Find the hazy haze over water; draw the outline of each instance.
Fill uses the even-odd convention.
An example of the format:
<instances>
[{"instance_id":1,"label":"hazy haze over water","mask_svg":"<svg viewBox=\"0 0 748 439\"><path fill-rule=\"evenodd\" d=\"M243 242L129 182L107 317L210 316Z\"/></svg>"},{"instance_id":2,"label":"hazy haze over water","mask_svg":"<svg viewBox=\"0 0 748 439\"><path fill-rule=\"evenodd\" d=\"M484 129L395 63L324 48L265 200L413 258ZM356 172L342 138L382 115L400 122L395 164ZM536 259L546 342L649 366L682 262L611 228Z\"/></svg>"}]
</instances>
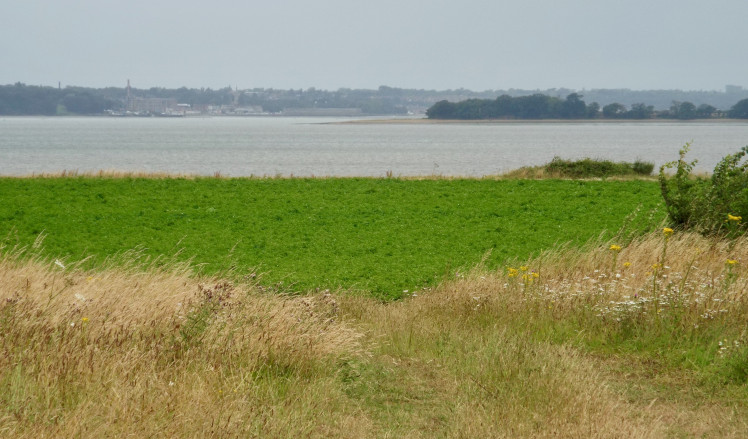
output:
<instances>
[{"instance_id":1,"label":"hazy haze over water","mask_svg":"<svg viewBox=\"0 0 748 439\"><path fill-rule=\"evenodd\" d=\"M736 152L748 142L748 124L736 122L686 123L671 122L621 123L378 124L329 124L331 119L294 118L67 118L19 117L0 119L0 175L22 175L75 170L82 172L104 170L143 172L164 172L211 175L217 172L230 176L385 176L389 170L396 176L444 175L477 177L496 174L529 165L542 165L556 156L570 159L586 157L628 161L639 159L655 162L657 166L677 158L678 151L685 142L694 141L690 158L699 160L699 168L710 171L724 155Z\"/></svg>"}]
</instances>

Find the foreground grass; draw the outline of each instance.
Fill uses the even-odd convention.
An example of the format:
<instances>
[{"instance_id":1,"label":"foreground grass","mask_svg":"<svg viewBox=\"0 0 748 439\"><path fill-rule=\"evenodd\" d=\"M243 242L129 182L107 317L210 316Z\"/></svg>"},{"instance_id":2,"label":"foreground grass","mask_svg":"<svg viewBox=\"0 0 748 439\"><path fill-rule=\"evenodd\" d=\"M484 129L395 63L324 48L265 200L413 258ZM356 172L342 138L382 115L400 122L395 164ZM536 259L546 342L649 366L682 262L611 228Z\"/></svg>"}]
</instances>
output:
<instances>
[{"instance_id":1,"label":"foreground grass","mask_svg":"<svg viewBox=\"0 0 748 439\"><path fill-rule=\"evenodd\" d=\"M678 233L666 240L659 232L626 243L594 242L584 249L560 248L505 269L476 268L402 300L385 304L358 296L321 294L293 297L263 294L255 284L192 276L188 267L175 262L144 267L129 256L95 271L39 259L4 248L0 262L0 435L11 437L150 437L745 437L748 432L748 335L745 324L748 319L748 239L726 242ZM622 244L622 250L610 250L610 244Z\"/></svg>"},{"instance_id":2,"label":"foreground grass","mask_svg":"<svg viewBox=\"0 0 748 439\"><path fill-rule=\"evenodd\" d=\"M263 272L262 281L279 289L306 290L318 287L356 289L387 299L400 297L403 291L436 285L445 275L474 266L484 258L488 267L498 267L508 258L526 258L561 241L581 244L601 232L619 231L627 216L638 209L640 214L630 225L630 230L644 230L663 219L658 185L650 181L545 181L442 179L413 180L397 179L306 179L126 178L73 177L67 178L0 178L0 244L30 246L43 234L45 255L69 261L89 257L89 267L122 250L141 247L149 257L178 254L182 261L191 259L206 274L222 273L230 269L239 272Z\"/></svg>"}]
</instances>

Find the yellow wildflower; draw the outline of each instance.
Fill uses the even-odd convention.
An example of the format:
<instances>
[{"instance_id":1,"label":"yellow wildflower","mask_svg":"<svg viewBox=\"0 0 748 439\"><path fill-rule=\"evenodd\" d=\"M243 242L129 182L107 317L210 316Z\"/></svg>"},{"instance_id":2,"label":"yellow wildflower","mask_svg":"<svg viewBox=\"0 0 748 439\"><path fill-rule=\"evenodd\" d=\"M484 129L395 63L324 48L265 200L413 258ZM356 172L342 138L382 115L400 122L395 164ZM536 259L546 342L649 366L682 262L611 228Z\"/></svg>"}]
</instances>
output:
<instances>
[{"instance_id":1,"label":"yellow wildflower","mask_svg":"<svg viewBox=\"0 0 748 439\"><path fill-rule=\"evenodd\" d=\"M83 322L84 324L88 322L89 320L89 318L88 317L84 317L80 320L82 320L82 324Z\"/></svg>"},{"instance_id":2,"label":"yellow wildflower","mask_svg":"<svg viewBox=\"0 0 748 439\"><path fill-rule=\"evenodd\" d=\"M739 262L737 260L727 259L727 264L730 265L735 265Z\"/></svg>"},{"instance_id":3,"label":"yellow wildflower","mask_svg":"<svg viewBox=\"0 0 748 439\"><path fill-rule=\"evenodd\" d=\"M508 273L508 277L516 277L518 274L518 270L514 268L508 267L507 269Z\"/></svg>"},{"instance_id":4,"label":"yellow wildflower","mask_svg":"<svg viewBox=\"0 0 748 439\"><path fill-rule=\"evenodd\" d=\"M667 237L668 237L674 233L673 229L668 227L664 227L666 228L663 228L663 234Z\"/></svg>"},{"instance_id":5,"label":"yellow wildflower","mask_svg":"<svg viewBox=\"0 0 748 439\"><path fill-rule=\"evenodd\" d=\"M526 266L521 266L520 269L522 271L527 271L528 269L528 267Z\"/></svg>"},{"instance_id":6,"label":"yellow wildflower","mask_svg":"<svg viewBox=\"0 0 748 439\"><path fill-rule=\"evenodd\" d=\"M539 273L535 272L532 272L532 276L535 278L538 278L539 277Z\"/></svg>"},{"instance_id":7,"label":"yellow wildflower","mask_svg":"<svg viewBox=\"0 0 748 439\"><path fill-rule=\"evenodd\" d=\"M612 244L609 249L612 251L617 252L621 250L622 248L621 246L614 244Z\"/></svg>"},{"instance_id":8,"label":"yellow wildflower","mask_svg":"<svg viewBox=\"0 0 748 439\"><path fill-rule=\"evenodd\" d=\"M728 221L732 221L739 222L743 219L742 218L741 216L736 216L729 214L728 215Z\"/></svg>"},{"instance_id":9,"label":"yellow wildflower","mask_svg":"<svg viewBox=\"0 0 748 439\"><path fill-rule=\"evenodd\" d=\"M629 261L625 262L624 262L623 266L627 268L631 266L631 262L627 262Z\"/></svg>"},{"instance_id":10,"label":"yellow wildflower","mask_svg":"<svg viewBox=\"0 0 748 439\"><path fill-rule=\"evenodd\" d=\"M654 264L652 266L653 271L654 270L658 270L656 269L662 268L662 265L658 263Z\"/></svg>"}]
</instances>

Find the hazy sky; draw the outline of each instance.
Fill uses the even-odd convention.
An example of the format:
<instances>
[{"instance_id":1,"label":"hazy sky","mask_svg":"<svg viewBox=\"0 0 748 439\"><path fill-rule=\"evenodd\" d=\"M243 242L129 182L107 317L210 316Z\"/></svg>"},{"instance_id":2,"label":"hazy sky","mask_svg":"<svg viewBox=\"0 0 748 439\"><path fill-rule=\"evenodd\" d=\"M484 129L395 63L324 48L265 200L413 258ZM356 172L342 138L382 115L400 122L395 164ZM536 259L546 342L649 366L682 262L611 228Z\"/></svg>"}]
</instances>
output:
<instances>
[{"instance_id":1,"label":"hazy sky","mask_svg":"<svg viewBox=\"0 0 748 439\"><path fill-rule=\"evenodd\" d=\"M174 0L0 0L0 85L20 81L30 85L124 86L128 77L135 88L175 87L304 88L314 87L322 89L394 87L432 89L492 89L603 88L723 90L725 84L748 85L748 0L462 0L458 1L424 0L214 0L210 1Z\"/></svg>"}]
</instances>

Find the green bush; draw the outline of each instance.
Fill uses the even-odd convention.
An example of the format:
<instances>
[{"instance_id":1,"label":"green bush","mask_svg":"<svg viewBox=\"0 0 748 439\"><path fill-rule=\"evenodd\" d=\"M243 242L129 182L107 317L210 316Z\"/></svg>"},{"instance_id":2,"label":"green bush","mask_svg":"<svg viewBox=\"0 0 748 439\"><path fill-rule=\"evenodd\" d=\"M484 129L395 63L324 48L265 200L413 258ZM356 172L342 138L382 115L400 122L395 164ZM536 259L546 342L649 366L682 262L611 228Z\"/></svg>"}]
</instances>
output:
<instances>
[{"instance_id":1,"label":"green bush","mask_svg":"<svg viewBox=\"0 0 748 439\"><path fill-rule=\"evenodd\" d=\"M607 160L598 160L587 158L574 161L561 159L560 157L555 157L552 161L545 166L546 171L550 173L575 178L598 178L614 176L641 175L651 175L655 164L638 160L632 164L627 162L614 162Z\"/></svg>"},{"instance_id":2,"label":"green bush","mask_svg":"<svg viewBox=\"0 0 748 439\"><path fill-rule=\"evenodd\" d=\"M665 202L668 214L673 225L685 228L695 228L704 233L737 234L746 232L746 224L741 218L748 218L748 162L740 163L748 152L748 146L742 148L739 152L725 156L715 168L711 178L696 178L691 173L697 161L687 162L685 158L691 143L687 143L680 151L678 160L665 164L660 168L659 177L662 195ZM667 169L676 169L672 177L666 174Z\"/></svg>"},{"instance_id":3,"label":"green bush","mask_svg":"<svg viewBox=\"0 0 748 439\"><path fill-rule=\"evenodd\" d=\"M654 169L654 163L650 162L644 162L640 160L636 160L632 165L632 169L636 174L643 175L651 175Z\"/></svg>"}]
</instances>

